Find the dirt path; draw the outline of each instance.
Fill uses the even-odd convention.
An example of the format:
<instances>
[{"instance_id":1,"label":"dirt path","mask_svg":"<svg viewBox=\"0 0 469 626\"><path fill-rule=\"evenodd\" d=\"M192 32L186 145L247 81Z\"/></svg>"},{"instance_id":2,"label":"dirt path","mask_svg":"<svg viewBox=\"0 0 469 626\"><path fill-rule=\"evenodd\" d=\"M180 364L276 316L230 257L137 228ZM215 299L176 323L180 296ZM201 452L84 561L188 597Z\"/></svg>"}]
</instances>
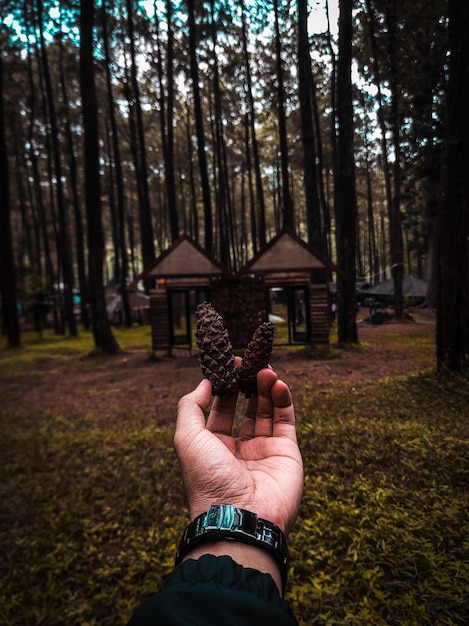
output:
<instances>
[{"instance_id":1,"label":"dirt path","mask_svg":"<svg viewBox=\"0 0 469 626\"><path fill-rule=\"evenodd\" d=\"M60 359L41 362L35 371L6 377L0 380L2 406L59 411L70 416L82 414L88 409L94 413L114 405L116 409L163 422L173 418L178 399L196 385L201 376L197 358L184 350L175 351L174 357L157 360L148 359L148 348L102 360L84 360L81 367L68 367ZM361 348L346 350L336 350L331 358L309 359L300 353L279 348L274 350L271 363L282 379L288 382L293 392L308 383L316 381L322 388L334 381L348 381L352 384L420 371L432 366L431 358L423 361L411 343L401 345L391 342L394 333L434 333L434 322L431 318L414 323L390 324L375 326L362 323L358 324Z\"/></svg>"}]
</instances>

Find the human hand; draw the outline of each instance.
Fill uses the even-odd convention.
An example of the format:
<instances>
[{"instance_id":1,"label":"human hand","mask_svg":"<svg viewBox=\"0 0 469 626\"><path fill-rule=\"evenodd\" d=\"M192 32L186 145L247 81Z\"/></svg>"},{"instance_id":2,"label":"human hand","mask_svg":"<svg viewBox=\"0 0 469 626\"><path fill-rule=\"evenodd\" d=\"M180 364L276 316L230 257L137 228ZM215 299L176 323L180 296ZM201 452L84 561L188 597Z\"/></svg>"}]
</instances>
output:
<instances>
[{"instance_id":1,"label":"human hand","mask_svg":"<svg viewBox=\"0 0 469 626\"><path fill-rule=\"evenodd\" d=\"M295 416L290 390L272 369L263 369L257 374L258 394L250 398L237 436L233 436L233 423L238 396L237 392L224 397L215 397L206 422L205 414L210 404L212 393L211 383L204 378L196 389L182 398L179 403L174 443L181 470L191 520L208 510L212 504L227 504L246 509L279 526L286 535L291 531L299 509L303 487L303 464L296 437Z\"/></svg>"}]
</instances>

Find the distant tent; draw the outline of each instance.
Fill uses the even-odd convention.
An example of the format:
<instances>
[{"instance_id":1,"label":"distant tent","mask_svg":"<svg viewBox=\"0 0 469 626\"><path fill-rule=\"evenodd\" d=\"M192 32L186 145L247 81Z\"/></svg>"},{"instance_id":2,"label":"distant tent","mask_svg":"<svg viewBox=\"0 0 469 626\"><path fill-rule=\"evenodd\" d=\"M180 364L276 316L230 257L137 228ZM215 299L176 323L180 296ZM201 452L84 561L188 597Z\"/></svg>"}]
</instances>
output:
<instances>
[{"instance_id":1,"label":"distant tent","mask_svg":"<svg viewBox=\"0 0 469 626\"><path fill-rule=\"evenodd\" d=\"M425 299L427 292L427 283L416 276L410 275L406 275L403 277L402 288L403 296L408 298ZM374 296L378 299L383 298L390 298L394 297L394 280L391 278L373 287L368 288L363 291L367 296Z\"/></svg>"}]
</instances>

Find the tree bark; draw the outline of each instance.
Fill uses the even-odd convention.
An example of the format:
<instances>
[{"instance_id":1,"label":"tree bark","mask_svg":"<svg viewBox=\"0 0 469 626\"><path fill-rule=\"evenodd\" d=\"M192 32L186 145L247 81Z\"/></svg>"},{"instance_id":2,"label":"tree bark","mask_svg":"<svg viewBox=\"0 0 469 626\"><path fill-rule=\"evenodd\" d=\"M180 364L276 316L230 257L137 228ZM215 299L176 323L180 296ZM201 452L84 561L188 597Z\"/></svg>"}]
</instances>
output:
<instances>
[{"instance_id":1,"label":"tree bark","mask_svg":"<svg viewBox=\"0 0 469 626\"><path fill-rule=\"evenodd\" d=\"M437 365L439 371L447 370L461 372L467 368L469 351L469 139L469 119L467 113L469 109L469 5L458 0L449 0L449 22L450 36L449 79L446 96L444 145L442 181L442 199L438 207L437 220L437 324L436 343Z\"/></svg>"},{"instance_id":2,"label":"tree bark","mask_svg":"<svg viewBox=\"0 0 469 626\"><path fill-rule=\"evenodd\" d=\"M229 177L226 154L225 138L223 124L222 98L221 93L219 71L219 62L217 56L218 43L217 38L217 26L214 13L215 9L213 0L211 0L211 24L213 83L214 112L213 116L214 128L214 154L217 185L216 190L216 209L218 217L219 231L219 260L226 268L236 270L236 260L235 231L233 227L230 198Z\"/></svg>"},{"instance_id":3,"label":"tree bark","mask_svg":"<svg viewBox=\"0 0 469 626\"><path fill-rule=\"evenodd\" d=\"M394 303L395 317L400 318L403 314L403 306L402 283L404 272L404 262L402 228L400 211L401 197L401 157L400 134L399 105L398 66L397 57L397 0L391 0L387 14L389 62L390 70L391 110L391 124L394 153L393 178L392 198L389 216L390 228L391 266L394 288Z\"/></svg>"},{"instance_id":4,"label":"tree bark","mask_svg":"<svg viewBox=\"0 0 469 626\"><path fill-rule=\"evenodd\" d=\"M63 184L63 170L60 150L59 135L54 96L52 86L47 50L44 39L43 26L43 11L42 0L37 0L39 31L39 37L43 72L49 115L56 185L56 191L58 222L59 227L58 250L63 276L63 291L65 319L71 336L76 336L78 332L74 314L73 291L74 282L69 229Z\"/></svg>"},{"instance_id":5,"label":"tree bark","mask_svg":"<svg viewBox=\"0 0 469 626\"><path fill-rule=\"evenodd\" d=\"M304 188L306 204L308 243L322 253L325 253L325 248L322 228L317 175L317 160L313 121L313 109L311 99L311 64L307 24L308 14L308 5L307 0L298 0L298 69L299 91L303 153Z\"/></svg>"},{"instance_id":6,"label":"tree bark","mask_svg":"<svg viewBox=\"0 0 469 626\"><path fill-rule=\"evenodd\" d=\"M337 285L338 303L337 311L338 317L338 338L340 344L358 343L358 336L356 324L356 296L355 292L356 278L356 202L353 143L353 115L351 69L352 57L352 18L353 0L340 0L339 5L340 14L339 21L339 42L337 86L338 153L336 224L337 255L338 259Z\"/></svg>"},{"instance_id":7,"label":"tree bark","mask_svg":"<svg viewBox=\"0 0 469 626\"><path fill-rule=\"evenodd\" d=\"M92 321L94 340L96 349L106 354L116 354L119 350L119 346L113 335L107 315L103 282L104 250L104 240L100 186L99 161L99 141L93 46L94 0L80 0L80 80L84 134L85 195L88 232L89 262L89 284L90 288Z\"/></svg>"},{"instance_id":8,"label":"tree bark","mask_svg":"<svg viewBox=\"0 0 469 626\"><path fill-rule=\"evenodd\" d=\"M106 8L106 2L103 2L102 11L103 39L106 64L106 78L109 114L111 130L112 144L112 159L115 171L116 198L117 204L117 231L118 249L117 253L121 255L120 272L120 276L116 277L120 287L123 314L125 327L130 328L132 324L130 303L127 288L127 278L129 266L126 237L125 220L125 199L120 147L116 116L116 107L114 99L112 86L111 65L107 27Z\"/></svg>"},{"instance_id":9,"label":"tree bark","mask_svg":"<svg viewBox=\"0 0 469 626\"><path fill-rule=\"evenodd\" d=\"M252 79L247 42L246 24L244 10L242 12L242 31L243 49L246 83L246 93L248 102L250 138L253 155L253 163L255 175L257 206L250 211L256 216L256 224L252 234L253 240L253 250L254 252L266 245L266 219L265 214L266 210L260 162L259 147L256 132L254 99L252 89Z\"/></svg>"},{"instance_id":10,"label":"tree bark","mask_svg":"<svg viewBox=\"0 0 469 626\"><path fill-rule=\"evenodd\" d=\"M290 190L289 162L288 149L285 108L285 91L284 86L281 53L282 48L280 35L279 16L279 0L274 0L274 31L277 90L277 109L280 155L281 182L282 184L282 208L283 227L287 227L293 230L295 225L293 206Z\"/></svg>"},{"instance_id":11,"label":"tree bark","mask_svg":"<svg viewBox=\"0 0 469 626\"><path fill-rule=\"evenodd\" d=\"M154 231L153 227L148 182L148 168L146 152L146 145L142 111L140 99L140 91L138 82L135 43L132 0L126 0L128 32L130 51L132 94L135 106L137 142L136 150L139 163L139 179L137 181L141 191L141 203L139 208L142 260L144 268L148 267L155 259ZM152 281L146 287L148 290L152 285Z\"/></svg>"},{"instance_id":12,"label":"tree bark","mask_svg":"<svg viewBox=\"0 0 469 626\"><path fill-rule=\"evenodd\" d=\"M0 287L2 318L2 330L7 336L9 348L20 347L21 343L17 305L16 274L14 259L10 213L10 200L9 169L5 128L4 85L4 66L3 55L0 54Z\"/></svg>"},{"instance_id":13,"label":"tree bark","mask_svg":"<svg viewBox=\"0 0 469 626\"><path fill-rule=\"evenodd\" d=\"M210 253L213 253L213 226L211 200L205 145L205 136L201 101L199 85L199 77L197 57L197 40L195 18L195 4L194 0L187 0L188 11L189 39L190 71L193 91L195 119L198 149L199 167L201 181L203 201L204 223L204 234L205 250Z\"/></svg>"},{"instance_id":14,"label":"tree bark","mask_svg":"<svg viewBox=\"0 0 469 626\"><path fill-rule=\"evenodd\" d=\"M63 54L64 48L62 39L60 39L60 78L65 115L65 133L67 142L71 196L74 217L76 253L80 294L80 312L81 322L87 330L89 327L89 293L86 272L85 245L84 246L85 230L81 204L78 191L78 184L77 159L72 130L69 115L69 101L64 66Z\"/></svg>"},{"instance_id":15,"label":"tree bark","mask_svg":"<svg viewBox=\"0 0 469 626\"><path fill-rule=\"evenodd\" d=\"M179 227L178 210L176 196L175 171L174 154L174 129L173 125L174 111L174 40L172 20L172 0L166 0L167 32L167 62L166 66L167 70L167 95L166 118L166 135L165 139L166 149L166 160L165 167L167 196L168 200L168 210L172 241L179 237Z\"/></svg>"}]
</instances>

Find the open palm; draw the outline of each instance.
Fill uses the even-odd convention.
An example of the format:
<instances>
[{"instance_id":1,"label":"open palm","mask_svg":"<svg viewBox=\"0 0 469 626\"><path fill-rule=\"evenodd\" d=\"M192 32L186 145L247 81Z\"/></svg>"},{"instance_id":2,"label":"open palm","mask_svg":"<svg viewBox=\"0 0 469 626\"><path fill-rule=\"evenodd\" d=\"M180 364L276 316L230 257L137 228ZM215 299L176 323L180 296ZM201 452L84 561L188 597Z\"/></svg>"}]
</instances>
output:
<instances>
[{"instance_id":1,"label":"open palm","mask_svg":"<svg viewBox=\"0 0 469 626\"><path fill-rule=\"evenodd\" d=\"M253 511L259 516L277 524L287 535L291 529L299 508L303 486L303 465L296 438L295 417L289 388L272 369L264 369L258 375L258 394L249 400L238 435L233 437L233 423L238 393L223 397L216 397L213 401L207 422L204 415L210 404L212 392L211 385L204 379L195 390L181 399L178 408L178 416L175 437L175 446L181 468L191 520L208 510L212 504L228 504Z\"/></svg>"}]
</instances>

